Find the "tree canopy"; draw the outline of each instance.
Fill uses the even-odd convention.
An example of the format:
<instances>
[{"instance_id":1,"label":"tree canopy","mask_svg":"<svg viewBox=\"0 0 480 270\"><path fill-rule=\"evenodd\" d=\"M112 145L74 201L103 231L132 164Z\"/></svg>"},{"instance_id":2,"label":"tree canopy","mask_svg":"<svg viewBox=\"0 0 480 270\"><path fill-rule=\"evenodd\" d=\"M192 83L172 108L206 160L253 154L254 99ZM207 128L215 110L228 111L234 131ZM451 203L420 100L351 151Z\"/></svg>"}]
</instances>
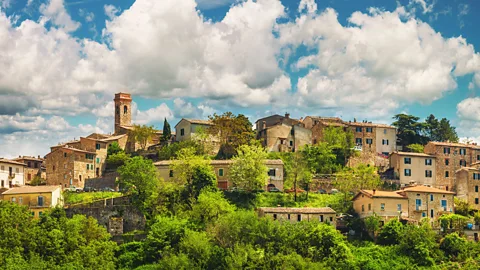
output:
<instances>
[{"instance_id":1,"label":"tree canopy","mask_svg":"<svg viewBox=\"0 0 480 270\"><path fill-rule=\"evenodd\" d=\"M161 140L163 142L168 142L171 138L172 137L170 124L168 122L166 118L164 119L164 123L163 130Z\"/></svg>"},{"instance_id":2,"label":"tree canopy","mask_svg":"<svg viewBox=\"0 0 480 270\"><path fill-rule=\"evenodd\" d=\"M151 142L156 132L153 126L141 125L133 125L133 129L130 131L130 135L134 138L134 141L138 143L140 145L141 149L145 150L148 143Z\"/></svg>"},{"instance_id":3,"label":"tree canopy","mask_svg":"<svg viewBox=\"0 0 480 270\"><path fill-rule=\"evenodd\" d=\"M237 153L238 153L233 159L233 163L230 167L230 180L234 186L249 191L261 189L267 184L268 176L268 168L265 164L265 161L267 154L264 148L255 145L251 146L247 145L243 145L238 148Z\"/></svg>"}]
</instances>

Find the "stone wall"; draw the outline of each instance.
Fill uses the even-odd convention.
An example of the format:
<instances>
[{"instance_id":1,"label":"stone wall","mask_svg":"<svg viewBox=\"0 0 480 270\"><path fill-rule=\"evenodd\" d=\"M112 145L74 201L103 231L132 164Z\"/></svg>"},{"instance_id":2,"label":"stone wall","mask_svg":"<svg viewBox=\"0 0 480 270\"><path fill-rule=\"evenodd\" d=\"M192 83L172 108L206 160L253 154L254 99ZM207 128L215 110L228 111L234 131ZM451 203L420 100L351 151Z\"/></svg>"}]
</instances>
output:
<instances>
[{"instance_id":1,"label":"stone wall","mask_svg":"<svg viewBox=\"0 0 480 270\"><path fill-rule=\"evenodd\" d=\"M465 168L456 172L456 180L457 184L456 189L457 193L456 195L460 200L465 200L473 207L477 210L480 210L479 197L480 199L480 180L474 179L472 174L480 174L480 170L471 168Z\"/></svg>"},{"instance_id":2,"label":"stone wall","mask_svg":"<svg viewBox=\"0 0 480 270\"><path fill-rule=\"evenodd\" d=\"M116 184L116 178L120 175L116 172L107 172L109 173L105 173L103 177L87 179L85 183L85 187L91 187L97 190L99 190L103 188L111 188L116 190L117 185Z\"/></svg>"}]
</instances>

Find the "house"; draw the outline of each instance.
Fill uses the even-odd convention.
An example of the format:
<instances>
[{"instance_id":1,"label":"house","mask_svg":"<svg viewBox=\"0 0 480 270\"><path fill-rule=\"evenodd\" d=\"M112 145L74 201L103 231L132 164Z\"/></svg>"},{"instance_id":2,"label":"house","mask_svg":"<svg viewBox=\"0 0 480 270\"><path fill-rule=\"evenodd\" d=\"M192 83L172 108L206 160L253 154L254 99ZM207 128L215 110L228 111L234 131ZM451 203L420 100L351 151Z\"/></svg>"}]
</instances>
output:
<instances>
[{"instance_id":1,"label":"house","mask_svg":"<svg viewBox=\"0 0 480 270\"><path fill-rule=\"evenodd\" d=\"M24 186L22 187L18 187L12 188L4 192L0 195L0 199L5 201L9 201L21 205L27 206L32 213L33 217L37 218L41 217L42 213L51 208L59 206L62 207L63 205L63 199L60 186Z\"/></svg>"},{"instance_id":2,"label":"house","mask_svg":"<svg viewBox=\"0 0 480 270\"><path fill-rule=\"evenodd\" d=\"M47 180L46 178L47 185L53 185L55 186L60 185L64 188L72 186L83 188L86 180L87 179L96 177L96 173L99 166L96 162L96 152L74 148L67 145L63 145L59 147L52 147L51 152L46 155L46 170Z\"/></svg>"},{"instance_id":3,"label":"house","mask_svg":"<svg viewBox=\"0 0 480 270\"><path fill-rule=\"evenodd\" d=\"M41 156L36 157L30 156L20 156L17 158L13 159L13 161L23 163L27 166L24 167L24 184L30 184L31 181L36 177L43 178L41 179L46 179L45 159L40 157Z\"/></svg>"},{"instance_id":4,"label":"house","mask_svg":"<svg viewBox=\"0 0 480 270\"><path fill-rule=\"evenodd\" d=\"M23 162L19 162L11 160L0 158L0 188L10 188L14 186L20 186L24 185L24 170L26 166Z\"/></svg>"},{"instance_id":5,"label":"house","mask_svg":"<svg viewBox=\"0 0 480 270\"><path fill-rule=\"evenodd\" d=\"M268 217L274 219L272 220L287 221L293 223L303 221L317 221L330 224L336 227L336 213L333 209L329 207L313 208L308 207L302 208L276 207L261 207L257 209L257 210L260 217Z\"/></svg>"},{"instance_id":6,"label":"house","mask_svg":"<svg viewBox=\"0 0 480 270\"><path fill-rule=\"evenodd\" d=\"M466 201L473 207L477 210L480 210L480 200L479 202L480 195L479 191L480 183L480 161L472 164L468 167L462 167L455 172L456 185L455 186L456 193L456 197L462 200Z\"/></svg>"},{"instance_id":7,"label":"house","mask_svg":"<svg viewBox=\"0 0 480 270\"><path fill-rule=\"evenodd\" d=\"M311 116L307 116L302 122L305 126L305 128L312 130L312 144L316 144L319 142L323 141L324 137L324 132L326 128L331 127L341 128L342 130L346 131L348 126L343 122L343 120L337 117L329 117Z\"/></svg>"},{"instance_id":8,"label":"house","mask_svg":"<svg viewBox=\"0 0 480 270\"><path fill-rule=\"evenodd\" d=\"M420 185L436 186L436 157L434 156L422 153L398 152L394 152L389 156L390 166L393 170L395 179L400 179L400 186L408 186L413 182Z\"/></svg>"},{"instance_id":9,"label":"house","mask_svg":"<svg viewBox=\"0 0 480 270\"><path fill-rule=\"evenodd\" d=\"M267 117L257 120L256 125L257 126L256 135L257 139L261 141L263 147L264 147L271 152L293 152L308 144L312 144L312 134L311 130L307 129L301 121L296 119L291 119L288 113L284 117L277 115Z\"/></svg>"},{"instance_id":10,"label":"house","mask_svg":"<svg viewBox=\"0 0 480 270\"><path fill-rule=\"evenodd\" d=\"M406 187L396 192L408 199L408 218L419 221L424 218L428 217L431 221L435 221L443 214L454 213L454 193L452 192L422 185L418 185L414 186Z\"/></svg>"},{"instance_id":11,"label":"house","mask_svg":"<svg viewBox=\"0 0 480 270\"><path fill-rule=\"evenodd\" d=\"M232 183L229 180L229 172L231 164L233 164L234 160L211 160L210 163L213 168L215 173L217 177L217 184L219 189L228 189L232 187ZM265 163L269 169L268 173L269 177L267 186L265 187L271 188L275 187L283 191L283 182L284 178L283 171L283 164L282 160L266 160ZM154 163L158 170L160 175L164 180L169 181L173 181L175 178L175 172L169 168L172 163L171 159Z\"/></svg>"},{"instance_id":12,"label":"house","mask_svg":"<svg viewBox=\"0 0 480 270\"><path fill-rule=\"evenodd\" d=\"M392 191L366 190L360 190L352 200L353 202L353 207L355 211L362 219L375 214L381 218L381 223L383 224L393 218L408 218L408 198L396 192Z\"/></svg>"},{"instance_id":13,"label":"house","mask_svg":"<svg viewBox=\"0 0 480 270\"><path fill-rule=\"evenodd\" d=\"M209 145L211 154L217 154L220 148L220 140L218 137L208 134L208 129L214 124L208 120L190 119L182 118L175 127L175 140L178 142L189 140L198 140L196 139L205 140Z\"/></svg>"},{"instance_id":14,"label":"house","mask_svg":"<svg viewBox=\"0 0 480 270\"><path fill-rule=\"evenodd\" d=\"M431 155L436 157L436 187L447 191L451 190L455 191L456 186L455 175L456 171L462 167L468 167L472 164L480 161L480 147L475 144L467 144L444 142L429 142L424 148L424 153Z\"/></svg>"}]
</instances>

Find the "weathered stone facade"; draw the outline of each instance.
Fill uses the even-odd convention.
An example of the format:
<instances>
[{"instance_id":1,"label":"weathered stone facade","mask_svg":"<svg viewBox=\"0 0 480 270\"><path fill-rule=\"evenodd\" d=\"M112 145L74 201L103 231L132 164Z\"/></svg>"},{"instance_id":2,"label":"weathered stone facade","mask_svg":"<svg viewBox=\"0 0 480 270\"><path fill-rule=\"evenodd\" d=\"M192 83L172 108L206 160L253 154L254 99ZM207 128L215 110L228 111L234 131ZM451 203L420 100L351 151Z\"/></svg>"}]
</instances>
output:
<instances>
[{"instance_id":1,"label":"weathered stone facade","mask_svg":"<svg viewBox=\"0 0 480 270\"><path fill-rule=\"evenodd\" d=\"M298 208L276 207L262 207L257 209L258 213L260 217L267 217L284 222L296 223L302 221L316 221L333 225L336 228L336 213L333 209L329 207L315 208Z\"/></svg>"},{"instance_id":2,"label":"weathered stone facade","mask_svg":"<svg viewBox=\"0 0 480 270\"><path fill-rule=\"evenodd\" d=\"M456 180L457 184L456 191L456 195L459 199L467 201L469 204L477 210L480 210L480 192L479 194L480 188L480 168L478 167L479 163L475 163L470 167L463 167L456 171Z\"/></svg>"},{"instance_id":3,"label":"weathered stone facade","mask_svg":"<svg viewBox=\"0 0 480 270\"><path fill-rule=\"evenodd\" d=\"M229 174L230 166L233 162L233 160L211 160L210 163L217 177L217 187L224 190L232 187L232 183L229 180ZM266 164L269 169L268 176L269 174L268 185L264 188L271 187L275 187L283 191L284 172L283 171L283 162L280 160L266 160L265 164ZM175 177L175 172L170 169L170 165L172 164L172 161L169 160L165 161L161 161L154 163L159 172L160 177L167 181L174 181Z\"/></svg>"},{"instance_id":4,"label":"weathered stone facade","mask_svg":"<svg viewBox=\"0 0 480 270\"><path fill-rule=\"evenodd\" d=\"M44 165L45 160L39 156L38 157L24 156L20 156L17 158L13 160L19 162L26 164L24 165L26 165L24 169L24 184L30 184L31 181L36 177L43 178L41 179L46 179L46 173Z\"/></svg>"},{"instance_id":5,"label":"weathered stone facade","mask_svg":"<svg viewBox=\"0 0 480 270\"><path fill-rule=\"evenodd\" d=\"M457 184L455 172L462 167L466 167L476 162L480 161L480 147L472 144L466 144L442 142L429 142L424 149L424 153L436 156L436 187L445 190L455 190Z\"/></svg>"},{"instance_id":6,"label":"weathered stone facade","mask_svg":"<svg viewBox=\"0 0 480 270\"><path fill-rule=\"evenodd\" d=\"M115 96L114 100L115 106L115 134L122 134L121 131L121 126L131 126L131 105L132 99L130 94L126 93L116 93Z\"/></svg>"}]
</instances>

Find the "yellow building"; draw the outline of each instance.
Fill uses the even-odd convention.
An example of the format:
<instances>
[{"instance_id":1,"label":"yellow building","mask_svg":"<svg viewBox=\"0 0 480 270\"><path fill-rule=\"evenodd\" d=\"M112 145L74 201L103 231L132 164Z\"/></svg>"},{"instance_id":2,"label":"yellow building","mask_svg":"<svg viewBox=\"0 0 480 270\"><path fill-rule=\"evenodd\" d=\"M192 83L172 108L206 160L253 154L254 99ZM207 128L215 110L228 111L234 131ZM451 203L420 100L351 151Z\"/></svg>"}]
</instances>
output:
<instances>
[{"instance_id":1,"label":"yellow building","mask_svg":"<svg viewBox=\"0 0 480 270\"><path fill-rule=\"evenodd\" d=\"M390 163L390 167L393 169L395 178L400 180L401 186L407 186L413 183L420 185L436 186L436 157L434 156L422 153L398 152L393 152L389 157Z\"/></svg>"},{"instance_id":2,"label":"yellow building","mask_svg":"<svg viewBox=\"0 0 480 270\"><path fill-rule=\"evenodd\" d=\"M302 208L276 207L262 207L257 209L258 213L260 217L267 217L275 219L273 220L286 221L292 223L303 221L317 221L330 224L336 227L336 213L333 209L329 207L313 208L308 207Z\"/></svg>"},{"instance_id":3,"label":"yellow building","mask_svg":"<svg viewBox=\"0 0 480 270\"><path fill-rule=\"evenodd\" d=\"M408 218L408 198L393 191L362 190L360 190L358 194L353 199L353 208L360 218L365 218L375 214L381 218L383 223L384 223L393 218Z\"/></svg>"},{"instance_id":4,"label":"yellow building","mask_svg":"<svg viewBox=\"0 0 480 270\"><path fill-rule=\"evenodd\" d=\"M51 208L58 206L63 206L63 199L61 191L61 186L24 186L20 187L12 188L2 193L0 199L5 201L9 201L21 205L27 206L31 211L33 217L38 218L42 215L42 213Z\"/></svg>"}]
</instances>

